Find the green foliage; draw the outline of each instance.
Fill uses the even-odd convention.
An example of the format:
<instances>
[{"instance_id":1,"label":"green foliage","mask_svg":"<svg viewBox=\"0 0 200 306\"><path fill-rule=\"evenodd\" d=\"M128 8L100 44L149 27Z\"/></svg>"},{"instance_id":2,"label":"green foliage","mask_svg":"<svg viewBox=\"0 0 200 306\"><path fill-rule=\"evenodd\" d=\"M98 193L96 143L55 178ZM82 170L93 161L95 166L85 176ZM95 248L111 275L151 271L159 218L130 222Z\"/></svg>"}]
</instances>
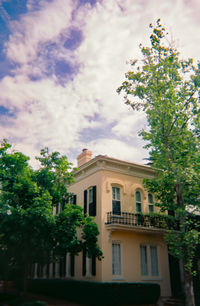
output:
<instances>
[{"instance_id":1,"label":"green foliage","mask_svg":"<svg viewBox=\"0 0 200 306\"><path fill-rule=\"evenodd\" d=\"M1 268L0 274L3 279L13 279L14 275L17 277L22 277L26 280L28 273L28 266L32 263L36 262L43 263L48 259L50 252L55 244L55 240L53 236L53 231L55 222L52 213L52 200L50 194L38 186L35 180L35 175L34 171L28 164L29 158L20 152L12 151L12 146L4 139L0 147L0 184L1 188L0 195L0 252L1 260L4 264Z\"/></svg>"},{"instance_id":2,"label":"green foliage","mask_svg":"<svg viewBox=\"0 0 200 306\"><path fill-rule=\"evenodd\" d=\"M50 296L56 298L70 300L70 301L87 305L101 305L99 306L108 305L141 305L156 304L159 298L160 294L160 286L157 284L142 283L112 282L110 283L78 281L66 280L29 280L29 288L30 292L38 293L44 295Z\"/></svg>"},{"instance_id":3,"label":"green foliage","mask_svg":"<svg viewBox=\"0 0 200 306\"><path fill-rule=\"evenodd\" d=\"M50 155L48 148L46 148L41 150L40 157L35 157L40 163L41 166L39 170L35 172L37 183L41 188L47 190L52 197L52 202L54 206L59 204L63 207L68 202L68 198L67 185L71 184L74 180L72 165L68 160L66 156L61 156L59 152L52 152Z\"/></svg>"},{"instance_id":4,"label":"green foliage","mask_svg":"<svg viewBox=\"0 0 200 306\"><path fill-rule=\"evenodd\" d=\"M134 61L131 62L131 70L126 74L126 78L121 87L118 88L118 92L125 91L125 102L135 110L141 110L146 113L148 128L139 133L147 143L146 147L149 151L149 159L151 166L156 171L156 176L151 180L146 179L144 182L146 188L156 196L157 204L162 211L171 211L178 218L180 226L180 230L179 234L171 232L167 234L167 239L171 253L178 258L184 260L185 270L192 274L193 269L192 264L195 250L199 241L199 232L195 228L195 222L192 226L188 226L187 210L191 204L194 210L200 208L199 194L200 178L200 64L194 65L192 59L184 60L180 59L179 53L173 45L168 43L166 30L162 26L159 19L155 27L151 25L152 31L150 38L151 46L147 47L139 46L143 57L142 62Z\"/></svg>"},{"instance_id":5,"label":"green foliage","mask_svg":"<svg viewBox=\"0 0 200 306\"><path fill-rule=\"evenodd\" d=\"M16 152L12 150L12 146L4 139L0 146L0 262L4 264L0 266L0 273L2 278L7 279L11 271L17 271L23 274L25 285L28 274L28 268L30 264L37 263L44 264L54 259L58 260L69 252L73 254L78 254L82 249L87 249L89 255L93 249L93 254L100 259L102 254L97 243L98 228L92 219L84 216L82 207L74 205L68 204L69 194L66 187L74 181L73 172L71 165L65 156L61 156L58 152L49 153L47 148L41 150L41 156L37 158L41 165L38 170L34 170L28 165L29 158L20 152ZM57 214L55 214L55 205L57 208ZM92 232L87 231L88 227Z\"/></svg>"},{"instance_id":6,"label":"green foliage","mask_svg":"<svg viewBox=\"0 0 200 306\"><path fill-rule=\"evenodd\" d=\"M99 231L96 223L94 222L92 217L86 216L84 222L82 234L83 242L83 247L88 255L88 257L96 256L99 260L101 260L103 255L102 251L101 251L99 246L97 243L97 236L99 235Z\"/></svg>"},{"instance_id":7,"label":"green foliage","mask_svg":"<svg viewBox=\"0 0 200 306\"><path fill-rule=\"evenodd\" d=\"M87 253L89 257L96 256L100 261L103 255L98 244L97 245L98 237L99 233L97 225L93 220L93 218L88 216L84 216L83 209L79 206L70 204L72 205L66 205L63 211L55 217L56 223L55 231L54 233L57 244L55 248L55 253L60 256L65 256L66 252L76 255L84 249ZM79 229L77 233L77 228Z\"/></svg>"},{"instance_id":8,"label":"green foliage","mask_svg":"<svg viewBox=\"0 0 200 306\"><path fill-rule=\"evenodd\" d=\"M170 232L169 230L166 236L166 240L168 244L170 253L177 258L183 260L184 263L185 261L185 268L187 271L191 271L193 275L196 275L196 271L193 271L193 260L195 255L196 249L197 244L198 246L199 240L199 233L197 230L193 229L192 230L183 232L184 231L179 231L175 232L171 230Z\"/></svg>"},{"instance_id":9,"label":"green foliage","mask_svg":"<svg viewBox=\"0 0 200 306\"><path fill-rule=\"evenodd\" d=\"M55 238L57 242L57 244L55 250L57 255L64 256L66 255L66 252L76 255L82 250L82 242L80 238L78 237L77 232L77 228L81 228L83 221L84 223L84 218L82 208L76 205L67 205L61 213L55 216L56 225L55 232Z\"/></svg>"}]
</instances>

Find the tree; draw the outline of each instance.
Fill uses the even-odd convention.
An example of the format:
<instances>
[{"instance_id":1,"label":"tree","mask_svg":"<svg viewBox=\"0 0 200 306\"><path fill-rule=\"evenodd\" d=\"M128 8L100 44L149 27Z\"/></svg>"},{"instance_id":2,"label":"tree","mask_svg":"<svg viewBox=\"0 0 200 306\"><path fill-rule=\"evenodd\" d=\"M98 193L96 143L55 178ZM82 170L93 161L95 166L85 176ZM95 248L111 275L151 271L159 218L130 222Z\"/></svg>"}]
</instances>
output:
<instances>
[{"instance_id":1,"label":"tree","mask_svg":"<svg viewBox=\"0 0 200 306\"><path fill-rule=\"evenodd\" d=\"M83 250L87 250L88 257L94 256L101 260L102 256L102 252L97 242L97 237L99 234L98 227L92 218L83 214L83 210L80 206L69 204L75 195L68 193L67 188L68 185L74 182L73 172L77 168L72 168L72 164L68 162L67 156L61 156L59 152L49 153L48 148L46 148L41 150L40 157L35 157L41 164L40 169L36 171L37 184L51 195L52 199L52 205L56 208L55 223L56 225L54 235L56 241L56 245L54 249L54 253L57 258L64 258L68 252L74 255L76 255Z\"/></svg>"},{"instance_id":2,"label":"tree","mask_svg":"<svg viewBox=\"0 0 200 306\"><path fill-rule=\"evenodd\" d=\"M40 162L40 166L39 170L35 171L36 179L37 184L43 189L49 192L52 198L52 202L53 206L57 208L57 212L65 206L69 201L69 197L70 195L67 190L68 185L74 182L73 172L76 168L72 168L72 164L68 160L67 156L61 156L59 152L55 152L49 153L48 148L45 148L40 151L40 156L35 158Z\"/></svg>"},{"instance_id":3,"label":"tree","mask_svg":"<svg viewBox=\"0 0 200 306\"><path fill-rule=\"evenodd\" d=\"M143 57L142 62L135 61L131 61L131 69L126 75L126 79L118 89L118 93L125 91L125 103L137 111L142 110L146 113L148 128L139 133L147 143L146 147L149 151L149 159L151 166L157 174L153 180L145 180L145 185L149 191L154 193L157 200L157 204L163 212L167 211L178 218L180 227L178 232L172 231L168 231L166 237L169 247L170 254L183 261L184 269L184 289L186 300L186 305L194 305L194 297L193 292L192 277L194 273L193 268L193 260L197 244L199 243L199 234L192 216L191 207L193 212L200 207L199 195L200 177L200 106L199 102L200 92L200 64L195 67L192 59L185 60L181 60L179 54L174 46L169 44L166 39L167 33L158 20L155 27L151 26L153 32L150 38L151 46L147 47L139 46Z\"/></svg>"},{"instance_id":4,"label":"tree","mask_svg":"<svg viewBox=\"0 0 200 306\"><path fill-rule=\"evenodd\" d=\"M0 182L1 186L0 201L0 233L1 231L0 242L1 254L3 258L7 258L7 273L11 268L19 271L23 275L24 283L24 292L26 292L27 286L28 269L30 265L36 262L44 262L48 257L54 243L53 233L54 221L52 214L51 197L46 191L39 188L33 179L34 177L34 172L31 168L28 163L29 158L19 152L15 152L11 150L11 145L4 140L1 145L0 150Z\"/></svg>"},{"instance_id":5,"label":"tree","mask_svg":"<svg viewBox=\"0 0 200 306\"><path fill-rule=\"evenodd\" d=\"M71 204L66 206L63 211L56 215L56 219L55 238L57 243L55 249L55 254L60 258L65 258L67 252L68 253L75 255L82 251L86 251L88 257L96 256L100 261L103 255L97 242L97 237L99 234L98 228L92 217L83 215L83 210L80 206ZM77 233L77 228L79 230Z\"/></svg>"},{"instance_id":6,"label":"tree","mask_svg":"<svg viewBox=\"0 0 200 306\"><path fill-rule=\"evenodd\" d=\"M0 270L7 278L8 272L11 268L17 269L23 275L24 283L24 293L27 289L27 279L29 275L29 269L31 265L36 263L45 264L53 260L63 258L67 252L77 254L85 248L92 249L95 256L101 259L102 253L97 243L97 239L98 231L97 226L91 218L84 216L82 207L68 204L70 195L67 191L67 185L73 181L73 173L70 164L65 156L61 156L58 152L49 153L47 148L41 150L41 156L37 158L41 162L41 166L38 170L34 170L28 165L29 158L20 152L16 152L12 150L12 146L5 140L1 143L0 150L0 234L0 255L6 264L6 268ZM85 230L89 225L93 233L89 233ZM57 207L57 214L55 214L55 207Z\"/></svg>"}]
</instances>

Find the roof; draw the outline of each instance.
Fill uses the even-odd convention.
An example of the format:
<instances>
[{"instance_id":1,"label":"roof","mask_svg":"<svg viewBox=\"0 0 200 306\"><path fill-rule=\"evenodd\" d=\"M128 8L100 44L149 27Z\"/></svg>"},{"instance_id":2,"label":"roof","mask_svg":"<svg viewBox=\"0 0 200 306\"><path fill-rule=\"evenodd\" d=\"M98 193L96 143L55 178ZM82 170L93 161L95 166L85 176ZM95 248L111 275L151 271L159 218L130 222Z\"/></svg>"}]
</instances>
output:
<instances>
[{"instance_id":1,"label":"roof","mask_svg":"<svg viewBox=\"0 0 200 306\"><path fill-rule=\"evenodd\" d=\"M100 170L108 170L120 173L122 173L134 176L151 178L155 176L155 172L150 166L142 164L130 162L110 157L106 155L98 155L89 161L80 166L78 170L75 173L75 178L84 177Z\"/></svg>"}]
</instances>

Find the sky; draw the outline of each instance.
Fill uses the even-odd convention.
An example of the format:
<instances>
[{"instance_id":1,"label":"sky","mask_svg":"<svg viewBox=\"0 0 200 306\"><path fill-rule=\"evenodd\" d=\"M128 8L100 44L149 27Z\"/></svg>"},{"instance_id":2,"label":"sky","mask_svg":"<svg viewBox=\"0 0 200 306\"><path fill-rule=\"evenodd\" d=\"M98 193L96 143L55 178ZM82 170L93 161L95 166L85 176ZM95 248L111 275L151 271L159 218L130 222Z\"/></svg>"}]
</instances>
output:
<instances>
[{"instance_id":1,"label":"sky","mask_svg":"<svg viewBox=\"0 0 200 306\"><path fill-rule=\"evenodd\" d=\"M144 143L138 135L140 130L147 127L144 113L134 111L124 104L123 95L118 95L116 90L125 79L125 74L130 68L128 62L132 59L140 58L139 44L148 45L150 33L149 24L154 23L159 17L169 33L169 40L174 42L182 57L186 59L191 56L196 62L200 56L200 0L67 0L0 0L0 140L6 138L13 146L14 150L18 150L31 157L31 162L34 166L34 156L38 156L41 149L47 147L52 151L58 151L62 154L67 155L70 161L76 166L76 158L81 152L83 148L87 148L93 152L93 156L100 155L106 155L133 162L144 163L148 153L143 147Z\"/></svg>"}]
</instances>

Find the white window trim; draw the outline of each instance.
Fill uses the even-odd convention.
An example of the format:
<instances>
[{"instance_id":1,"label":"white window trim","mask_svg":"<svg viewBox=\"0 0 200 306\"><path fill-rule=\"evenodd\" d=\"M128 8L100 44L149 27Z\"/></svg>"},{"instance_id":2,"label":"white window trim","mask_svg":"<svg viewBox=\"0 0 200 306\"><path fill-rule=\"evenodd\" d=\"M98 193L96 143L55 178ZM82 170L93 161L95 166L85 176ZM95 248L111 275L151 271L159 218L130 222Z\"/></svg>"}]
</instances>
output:
<instances>
[{"instance_id":1,"label":"white window trim","mask_svg":"<svg viewBox=\"0 0 200 306\"><path fill-rule=\"evenodd\" d=\"M153 208L152 212L154 212L154 199L153 194L152 193L148 193L148 212L151 213L149 208L150 208L151 205ZM153 200L152 204L150 201L149 203L149 194L151 194L152 196L152 202Z\"/></svg>"},{"instance_id":2,"label":"white window trim","mask_svg":"<svg viewBox=\"0 0 200 306\"><path fill-rule=\"evenodd\" d=\"M92 186L88 188L88 204L87 202L88 205L93 202L93 190L93 186ZM92 195L92 200L90 203L90 191L92 191L91 193Z\"/></svg>"},{"instance_id":3,"label":"white window trim","mask_svg":"<svg viewBox=\"0 0 200 306\"><path fill-rule=\"evenodd\" d=\"M112 200L112 214L113 212L113 201L119 201L120 203L120 212L122 212L122 186L120 185L121 186L113 184L111 187L112 194L111 192ZM119 190L119 200L117 199L113 199L113 188L118 188ZM119 214L115 214L118 216L119 216Z\"/></svg>"},{"instance_id":4,"label":"white window trim","mask_svg":"<svg viewBox=\"0 0 200 306\"><path fill-rule=\"evenodd\" d=\"M113 246L113 244L119 244L120 246L120 256L121 262L120 260L121 268L121 274L116 274L114 275L111 270L112 276L112 280L124 280L123 271L123 245L121 241L117 241L115 240L111 242L111 249ZM113 262L113 257L112 259L112 264ZM112 248L111 251L112 253ZM111 268L112 270L112 265Z\"/></svg>"},{"instance_id":5,"label":"white window trim","mask_svg":"<svg viewBox=\"0 0 200 306\"><path fill-rule=\"evenodd\" d=\"M143 195L141 191L142 190L136 189L135 192L135 210L137 214L140 213L144 212L143 211ZM141 201L139 201L141 202L137 201L136 196L136 192L140 192ZM141 206L141 210L139 213L137 210L137 204L138 202Z\"/></svg>"},{"instance_id":6,"label":"white window trim","mask_svg":"<svg viewBox=\"0 0 200 306\"><path fill-rule=\"evenodd\" d=\"M159 245L152 243L141 243L139 248L140 254L140 269L141 279L147 281L160 280L162 279L161 272L160 255L160 249ZM158 275L156 276L152 276L151 267L150 248L151 246L155 246L157 248L158 266ZM147 259L148 275L144 276L143 274L142 276L141 265L141 249L140 251L141 246L146 246L147 248Z\"/></svg>"},{"instance_id":7,"label":"white window trim","mask_svg":"<svg viewBox=\"0 0 200 306\"><path fill-rule=\"evenodd\" d=\"M90 190L92 190L92 198L93 196L93 186L90 186L87 190L87 212L89 215L89 209L90 203L93 203L91 202L90 201Z\"/></svg>"}]
</instances>

